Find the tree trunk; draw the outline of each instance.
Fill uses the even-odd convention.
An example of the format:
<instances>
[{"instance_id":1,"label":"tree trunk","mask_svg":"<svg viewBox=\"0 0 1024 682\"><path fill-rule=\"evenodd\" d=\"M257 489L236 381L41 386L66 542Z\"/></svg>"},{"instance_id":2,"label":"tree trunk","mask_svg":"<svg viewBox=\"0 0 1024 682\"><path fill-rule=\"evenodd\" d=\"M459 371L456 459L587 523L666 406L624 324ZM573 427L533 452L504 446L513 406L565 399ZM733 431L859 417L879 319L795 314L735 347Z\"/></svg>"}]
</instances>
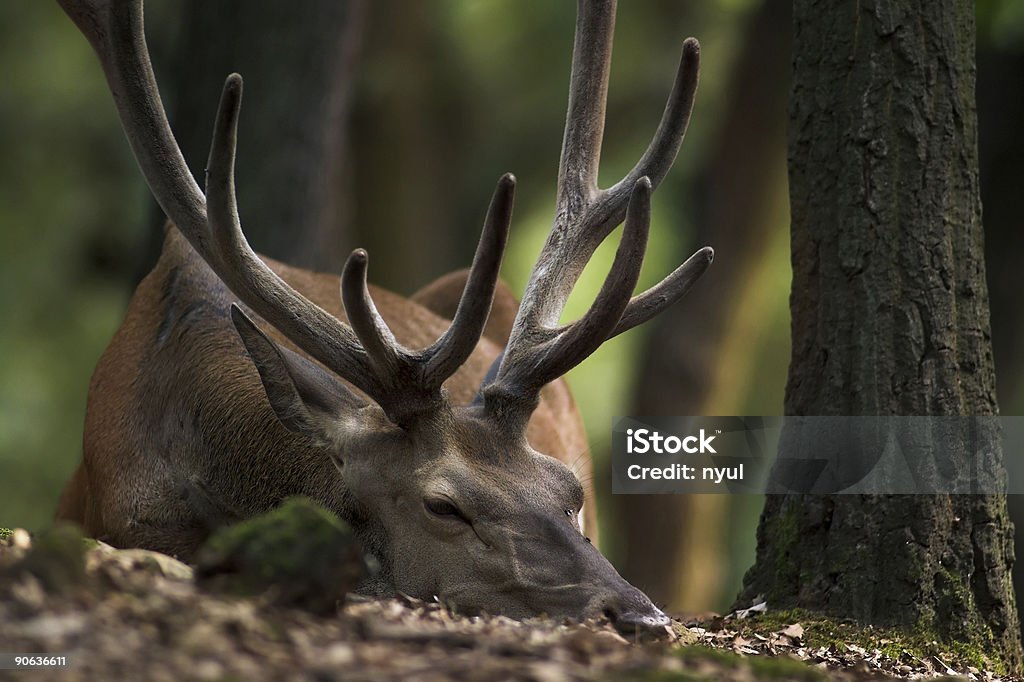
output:
<instances>
[{"instance_id":1,"label":"tree trunk","mask_svg":"<svg viewBox=\"0 0 1024 682\"><path fill-rule=\"evenodd\" d=\"M227 74L238 71L245 79L246 95L239 126L237 182L240 213L247 237L257 251L295 265L338 271L350 245L343 238L346 228L348 169L345 165L352 64L358 48L363 0L305 0L300 9L274 0L191 0L176 8L180 14L179 35L165 58L155 59L159 82L166 84L172 125L190 167L201 186L220 92Z\"/></svg>"},{"instance_id":2,"label":"tree trunk","mask_svg":"<svg viewBox=\"0 0 1024 682\"><path fill-rule=\"evenodd\" d=\"M790 118L790 161L793 284L791 300L793 351L785 403L787 415L989 415L997 413L979 197L974 56L974 4L966 0L929 0L823 4L797 0L794 13L794 72ZM948 639L980 645L1015 669L1021 664L1021 645L1010 575L1013 532L1003 496L778 496L768 498L759 528L757 561L746 577L743 600L764 594L772 608L802 607L880 625L910 626Z\"/></svg>"},{"instance_id":3,"label":"tree trunk","mask_svg":"<svg viewBox=\"0 0 1024 682\"><path fill-rule=\"evenodd\" d=\"M353 238L371 254L371 281L408 296L442 274L470 264L479 231L479 216L486 206L487 193L465 193L467 169L473 167L473 154L480 152L467 144L477 104L461 76L458 52L437 18L435 5L405 0L375 0L368 9L366 24L366 64L373 70L363 77L361 96L352 118L352 151L360 169L352 181L358 201L354 207ZM468 221L462 212L462 203L473 206ZM482 183L488 193L499 175Z\"/></svg>"}]
</instances>

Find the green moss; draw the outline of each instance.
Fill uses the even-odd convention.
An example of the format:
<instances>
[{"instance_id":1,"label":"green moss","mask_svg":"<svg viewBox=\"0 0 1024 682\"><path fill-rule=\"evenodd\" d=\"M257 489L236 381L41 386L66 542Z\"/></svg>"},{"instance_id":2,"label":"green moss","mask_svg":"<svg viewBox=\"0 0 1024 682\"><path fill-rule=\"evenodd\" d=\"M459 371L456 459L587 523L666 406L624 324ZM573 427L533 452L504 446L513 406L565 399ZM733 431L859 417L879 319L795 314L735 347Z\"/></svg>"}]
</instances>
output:
<instances>
[{"instance_id":1,"label":"green moss","mask_svg":"<svg viewBox=\"0 0 1024 682\"><path fill-rule=\"evenodd\" d=\"M726 650L697 645L693 645L680 648L676 653L680 658L689 663L706 661L715 663L726 668L736 668L741 666L744 659L738 654Z\"/></svg>"},{"instance_id":2,"label":"green moss","mask_svg":"<svg viewBox=\"0 0 1024 682\"><path fill-rule=\"evenodd\" d=\"M627 680L631 682L713 682L721 678L717 676L711 676L699 674L689 671L644 670L625 673L618 671L603 678L607 680L617 682L621 680Z\"/></svg>"},{"instance_id":3,"label":"green moss","mask_svg":"<svg viewBox=\"0 0 1024 682\"><path fill-rule=\"evenodd\" d=\"M954 668L962 669L971 666L1005 675L1005 667L1001 660L991 654L992 648L960 641L943 641L933 628L919 626L910 631L861 625L852 621L837 619L799 609L769 611L732 624L743 636L779 631L794 623L800 623L804 629L803 643L810 648L831 647L840 652L845 652L853 645L871 652L877 650L884 656L895 662L914 662L914 659L924 660L936 656L944 663Z\"/></svg>"},{"instance_id":4,"label":"green moss","mask_svg":"<svg viewBox=\"0 0 1024 682\"><path fill-rule=\"evenodd\" d=\"M627 680L631 682L714 682L721 678L717 676L711 676L699 674L689 671L643 670L623 674L619 670L603 679L611 681Z\"/></svg>"},{"instance_id":5,"label":"green moss","mask_svg":"<svg viewBox=\"0 0 1024 682\"><path fill-rule=\"evenodd\" d=\"M726 650L694 645L678 649L676 653L687 666L696 669L684 671L686 675L713 673L708 679L720 679L725 676L732 677L741 671L748 670L752 679L767 680L782 680L813 681L826 679L822 672L801 661L787 657L745 656ZM687 677L666 677L663 679L692 679Z\"/></svg>"},{"instance_id":6,"label":"green moss","mask_svg":"<svg viewBox=\"0 0 1024 682\"><path fill-rule=\"evenodd\" d=\"M773 657L752 657L748 658L748 664L756 679L773 680L794 680L812 682L827 679L823 672L801 661L783 656Z\"/></svg>"},{"instance_id":7,"label":"green moss","mask_svg":"<svg viewBox=\"0 0 1024 682\"><path fill-rule=\"evenodd\" d=\"M205 543L196 556L196 577L201 585L213 590L239 595L267 594L277 603L300 606L316 612L330 612L344 595L367 575L366 565L357 543L348 526L331 513L308 499L296 497L285 501L281 506L265 514L218 531Z\"/></svg>"},{"instance_id":8,"label":"green moss","mask_svg":"<svg viewBox=\"0 0 1024 682\"><path fill-rule=\"evenodd\" d=\"M13 529L5 527L0 527L0 540L5 540L11 537L14 533Z\"/></svg>"},{"instance_id":9,"label":"green moss","mask_svg":"<svg viewBox=\"0 0 1024 682\"><path fill-rule=\"evenodd\" d=\"M977 614L977 610L974 606L974 596L967 583L958 572L941 565L937 568L935 583L937 594L936 606L938 613L927 613L919 619L915 629L920 632L929 633L937 630L936 621L943 619L947 614L962 612L964 604L968 605L967 613ZM954 633L957 639L940 645L948 652L972 662L975 667L986 668L984 651L994 651L998 649L991 629L976 616L967 622L956 621L960 631Z\"/></svg>"},{"instance_id":10,"label":"green moss","mask_svg":"<svg viewBox=\"0 0 1024 682\"><path fill-rule=\"evenodd\" d=\"M799 581L799 566L795 560L793 551L800 543L800 530L797 516L798 512L795 507L786 507L774 520L770 534L776 546L773 590L786 591L785 585ZM777 595L769 594L770 599Z\"/></svg>"}]
</instances>

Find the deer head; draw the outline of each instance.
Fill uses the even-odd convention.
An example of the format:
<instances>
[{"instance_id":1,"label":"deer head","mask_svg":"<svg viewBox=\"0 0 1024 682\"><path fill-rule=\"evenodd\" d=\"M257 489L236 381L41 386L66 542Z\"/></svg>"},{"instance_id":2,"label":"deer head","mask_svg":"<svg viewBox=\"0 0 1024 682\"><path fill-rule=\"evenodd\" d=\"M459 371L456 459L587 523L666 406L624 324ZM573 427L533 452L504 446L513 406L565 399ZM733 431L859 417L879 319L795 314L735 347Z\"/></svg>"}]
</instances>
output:
<instances>
[{"instance_id":1,"label":"deer head","mask_svg":"<svg viewBox=\"0 0 1024 682\"><path fill-rule=\"evenodd\" d=\"M436 596L463 610L483 610L517 616L540 613L581 618L605 614L621 626L663 626L668 620L643 593L625 582L585 536L576 518L584 501L580 483L565 465L531 448L526 427L546 385L580 363L604 341L651 318L684 295L713 259L711 248L702 249L651 289L632 297L646 248L652 190L668 172L683 139L697 83L699 47L693 38L684 42L678 73L661 122L647 151L624 178L606 190L597 187L615 9L613 0L580 0L553 228L531 274L507 344L470 404L454 404L445 384L477 348L490 310L511 218L515 179L509 174L499 179L469 276L449 329L422 350L401 344L375 304L367 284L368 254L356 249L344 266L339 288L347 322L326 312L277 275L248 245L239 222L234 183L235 145L242 90L241 76L228 76L219 106L203 192L195 182L172 135L160 98L145 44L141 0L59 0L98 53L131 147L156 200L195 250L247 308L301 350L301 354L275 342L237 305L229 315L257 371L276 418L290 431L315 444L340 472L335 481L352 499L345 512L381 560L389 587L426 598ZM574 323L558 324L568 296L596 247L624 220L625 226L613 265L589 311Z\"/></svg>"}]
</instances>

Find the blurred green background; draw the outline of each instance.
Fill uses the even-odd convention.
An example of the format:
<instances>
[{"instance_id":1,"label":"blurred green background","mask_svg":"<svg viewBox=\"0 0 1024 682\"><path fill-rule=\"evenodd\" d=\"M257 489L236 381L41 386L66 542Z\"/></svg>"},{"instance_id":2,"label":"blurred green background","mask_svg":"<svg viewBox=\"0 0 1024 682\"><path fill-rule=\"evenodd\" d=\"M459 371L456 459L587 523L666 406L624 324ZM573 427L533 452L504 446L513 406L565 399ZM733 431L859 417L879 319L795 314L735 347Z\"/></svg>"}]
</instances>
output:
<instances>
[{"instance_id":1,"label":"blurred green background","mask_svg":"<svg viewBox=\"0 0 1024 682\"><path fill-rule=\"evenodd\" d=\"M201 173L220 82L230 69L248 78L239 163L255 174L279 170L283 177L238 178L243 219L255 247L278 258L335 272L352 247L369 248L374 282L406 294L469 262L492 185L507 170L520 178L512 240L503 275L519 293L550 224L572 42L574 3L545 0L461 0L353 2L332 28L318 0L295 0L282 10L265 1L247 3L147 2L147 31L164 95L193 171ZM630 579L676 609L726 609L752 559L759 498L714 496L686 499L611 497L606 466L611 417L618 414L780 414L789 356L788 291L790 281L785 131L789 64L789 5L781 0L643 0L621 4L617 26L601 181L608 186L628 170L645 148L661 114L684 36L702 40L702 82L689 132L676 167L655 195L652 237L641 285L650 285L704 243L716 247L716 262L689 298L658 320L607 343L569 377L591 434L602 515L602 547ZM90 373L122 316L134 285L156 260L161 224L123 138L101 71L86 42L53 2L24 2L7 5L0 29L0 386L0 525L38 528L50 522L61 487L77 463ZM1002 411L1012 415L1024 411L1024 319L1019 302L1018 260L1024 249L1019 201L1024 153L1024 2L987 0L977 3L980 140L994 338ZM614 237L595 258L574 295L567 316L577 316L591 301L614 253ZM275 159L275 147L259 129L274 131L277 144L317 158L311 171L322 194L305 194L308 178ZM294 67L291 53L320 49L310 69ZM270 14L223 29L224 21L258 11ZM270 64L245 66L247 50ZM298 216L306 227L275 224ZM302 33L319 29L323 43Z\"/></svg>"}]
</instances>

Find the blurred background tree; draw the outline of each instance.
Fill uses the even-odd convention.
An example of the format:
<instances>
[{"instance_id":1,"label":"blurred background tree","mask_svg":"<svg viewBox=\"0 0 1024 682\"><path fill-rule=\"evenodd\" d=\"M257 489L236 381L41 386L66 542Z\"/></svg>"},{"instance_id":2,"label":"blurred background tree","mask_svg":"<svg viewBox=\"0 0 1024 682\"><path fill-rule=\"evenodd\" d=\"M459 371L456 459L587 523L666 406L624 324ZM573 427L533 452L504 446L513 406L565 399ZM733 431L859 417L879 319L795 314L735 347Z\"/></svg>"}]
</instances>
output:
<instances>
[{"instance_id":1,"label":"blurred background tree","mask_svg":"<svg viewBox=\"0 0 1024 682\"><path fill-rule=\"evenodd\" d=\"M520 180L505 279L519 292L550 224L572 42L575 3L544 0L363 0L361 14L326 13L319 28L299 20L326 11L318 0L294 0L283 17L224 25L216 3L151 0L146 5L148 33L160 81L194 172L202 171L220 84L231 69L247 76L244 124L299 134L304 120L335 126L279 146L317 155L319 172L275 179L273 134L243 132L239 162L255 175L238 183L244 220L256 246L271 255L337 272L346 253L359 245L372 252L372 280L406 295L452 268L468 265L490 192L501 172L514 171ZM781 414L789 345L788 299L790 278L784 124L789 83L789 3L782 0L647 1L620 5L612 70L602 180L606 184L626 172L644 148L660 117L684 37L695 34L702 42L702 77L693 119L677 165L655 195L651 243L641 285L650 285L702 244L716 247L716 262L688 298L661 319L611 341L569 376L592 436L604 548L628 578L674 609L702 610L728 607L753 556L755 527L762 500L755 497L611 498L607 454L611 418L617 414ZM136 280L153 264L159 224L119 127L101 72L88 46L54 3L12 3L0 28L0 145L0 517L0 525L39 528L50 521L61 487L77 463L89 373L118 325ZM1021 253L1017 189L1020 185L1020 87L1024 11L1016 0L979 1L979 102L983 196L986 212L997 370L1004 414L1022 413L1021 313L1010 259ZM615 250L611 242L588 268L566 314L574 316L592 299ZM262 83L259 61L272 67L276 60L304 70L291 85L319 83L331 96ZM333 22L339 43L287 39L291 30L324 36ZM256 49L256 62L232 62L233 56Z\"/></svg>"},{"instance_id":2,"label":"blurred background tree","mask_svg":"<svg viewBox=\"0 0 1024 682\"><path fill-rule=\"evenodd\" d=\"M247 90L256 96L239 123L239 160L236 178L248 238L257 250L298 266L329 270L344 258L350 200L348 153L353 66L361 44L366 0L304 0L300 12L292 5L274 0L179 0L174 4L176 28L171 40L158 43L154 66L180 146L201 187L213 128L214 114L227 73L243 73ZM151 202L153 226L145 260L155 262L162 242L162 226L166 218L155 202ZM148 21L156 32L165 24ZM146 261L144 275L152 263Z\"/></svg>"}]
</instances>

